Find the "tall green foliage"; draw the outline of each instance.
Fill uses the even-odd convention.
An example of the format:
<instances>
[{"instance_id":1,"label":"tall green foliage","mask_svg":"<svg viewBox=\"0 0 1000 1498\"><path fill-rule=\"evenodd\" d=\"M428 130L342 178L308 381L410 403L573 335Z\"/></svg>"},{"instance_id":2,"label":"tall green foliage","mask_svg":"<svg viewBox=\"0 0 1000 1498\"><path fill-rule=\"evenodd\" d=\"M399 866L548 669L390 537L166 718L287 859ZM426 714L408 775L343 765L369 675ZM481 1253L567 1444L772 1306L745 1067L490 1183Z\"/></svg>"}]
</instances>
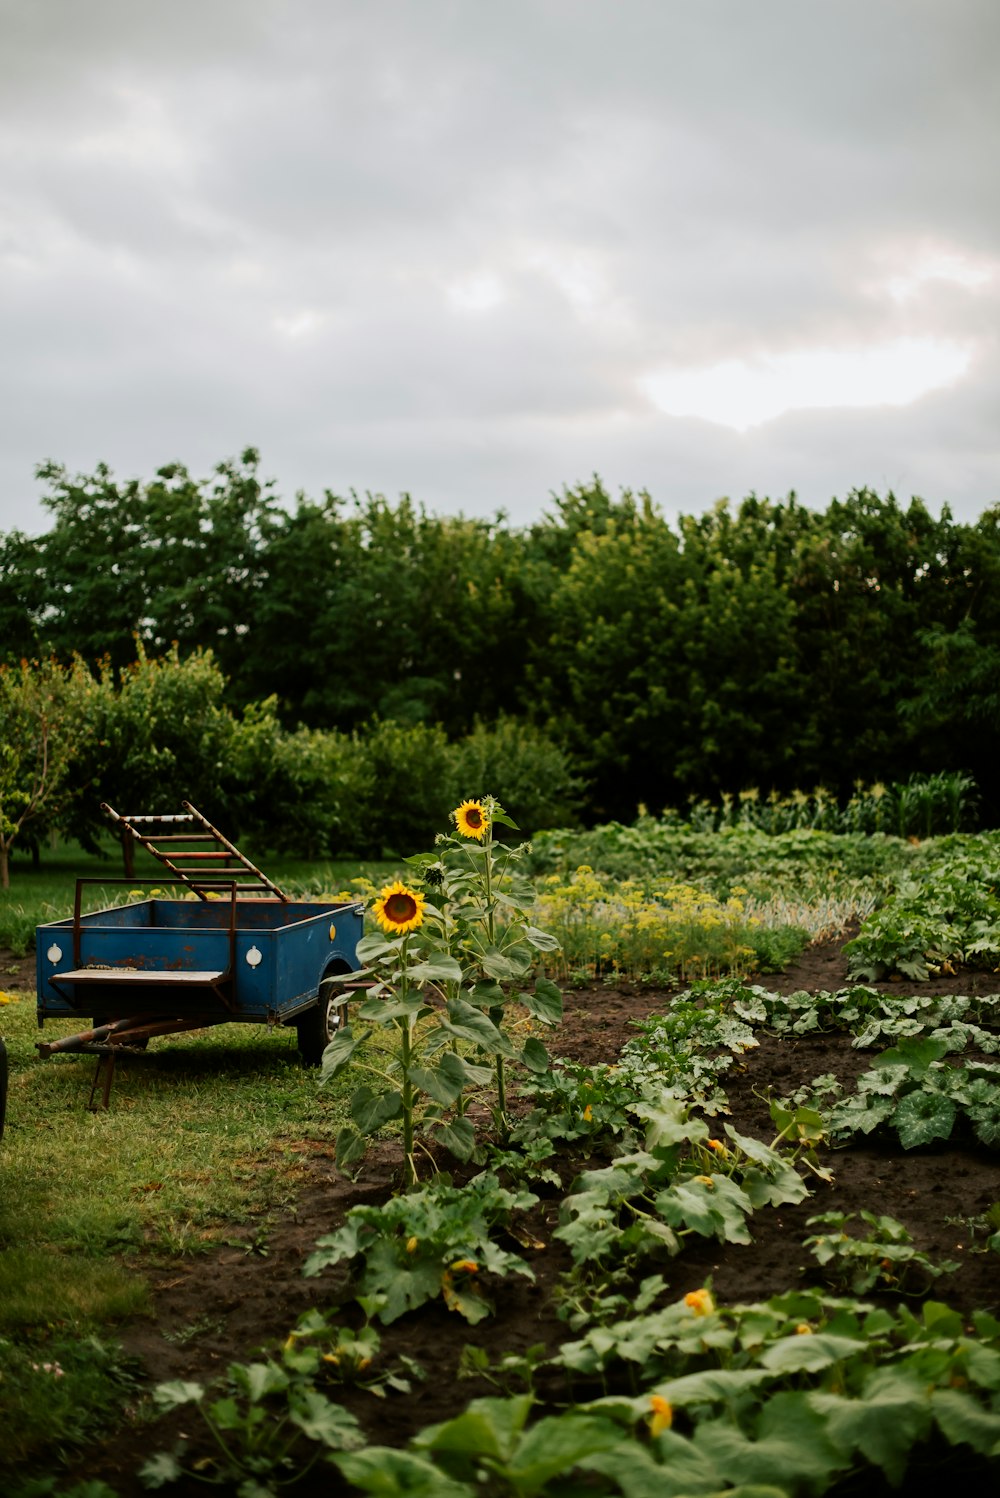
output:
<instances>
[{"instance_id":1,"label":"tall green foliage","mask_svg":"<svg viewBox=\"0 0 1000 1498\"><path fill-rule=\"evenodd\" d=\"M63 819L63 828L91 847L97 831L105 826L99 807L106 801L123 814L177 808L187 798L213 818L224 812L227 765L235 730L233 718L223 701L225 681L210 651L199 650L182 660L175 645L163 658L149 658L140 642L136 661L117 672L107 657L98 665L97 688L87 695L79 724L81 740L75 768L76 792ZM122 845L126 877L132 877L134 844L128 835Z\"/></svg>"},{"instance_id":2,"label":"tall green foliage","mask_svg":"<svg viewBox=\"0 0 1000 1498\"><path fill-rule=\"evenodd\" d=\"M452 743L505 713L545 731L588 784L587 815L631 818L640 800L655 807L758 785L764 794L823 784L846 799L855 780L904 782L912 773L965 772L977 779L987 820L1000 814L995 744L1000 718L1000 506L970 524L861 488L819 510L756 496L671 521L644 492L612 494L597 478L561 492L540 522L521 530L493 520L432 516L410 499L332 495L282 506L250 449L203 481L170 464L148 481L117 481L106 466L76 478L54 463L39 469L53 523L44 536L0 535L0 654L11 663L26 655L108 659L115 670L133 662L137 636L152 659L178 644L181 659L209 648L227 680L226 703L239 710L270 700L276 725L349 735L374 722L424 730L429 774L437 762L437 729ZM319 748L302 738L300 759L316 763Z\"/></svg>"},{"instance_id":3,"label":"tall green foliage","mask_svg":"<svg viewBox=\"0 0 1000 1498\"><path fill-rule=\"evenodd\" d=\"M50 659L39 661L22 660L18 665L0 666L0 887L9 887L9 857L16 840L37 839L43 831L57 822L71 798L70 772L83 742L82 727L94 684L77 658L67 668Z\"/></svg>"}]
</instances>

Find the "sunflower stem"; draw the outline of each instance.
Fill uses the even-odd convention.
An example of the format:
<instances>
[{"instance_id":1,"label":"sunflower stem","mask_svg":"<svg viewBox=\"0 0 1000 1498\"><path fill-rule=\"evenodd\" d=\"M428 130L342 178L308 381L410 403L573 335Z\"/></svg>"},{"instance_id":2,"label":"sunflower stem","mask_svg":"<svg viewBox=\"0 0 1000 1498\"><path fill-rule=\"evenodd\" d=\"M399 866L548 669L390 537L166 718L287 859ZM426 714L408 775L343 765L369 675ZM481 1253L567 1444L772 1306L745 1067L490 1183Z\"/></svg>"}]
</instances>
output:
<instances>
[{"instance_id":1,"label":"sunflower stem","mask_svg":"<svg viewBox=\"0 0 1000 1498\"><path fill-rule=\"evenodd\" d=\"M489 817L483 840L484 866L485 921L488 947L492 949L496 944L496 927L495 914L496 904L493 893L493 844L492 817ZM506 1103L506 1078L505 1057L497 1054L495 1066L497 1102L496 1119L502 1142L507 1143L509 1132ZM503 1008L498 1006L490 1011L490 1016L498 1031L502 1030Z\"/></svg>"},{"instance_id":2,"label":"sunflower stem","mask_svg":"<svg viewBox=\"0 0 1000 1498\"><path fill-rule=\"evenodd\" d=\"M416 1185L418 1180L414 1155L413 1114L413 1092L409 1071L411 1048L410 1022L408 1017L401 1023L401 1060L403 1076L402 1087L402 1116L406 1182L407 1187Z\"/></svg>"},{"instance_id":3,"label":"sunflower stem","mask_svg":"<svg viewBox=\"0 0 1000 1498\"><path fill-rule=\"evenodd\" d=\"M502 1142L507 1144L509 1136L509 1125L506 1109L506 1080L505 1061L504 1057L498 1055L496 1059L496 1071L497 1105L496 1119Z\"/></svg>"},{"instance_id":4,"label":"sunflower stem","mask_svg":"<svg viewBox=\"0 0 1000 1498\"><path fill-rule=\"evenodd\" d=\"M401 1031L402 1111L403 1137L406 1187L416 1186L418 1179L414 1154L413 1118L414 1101L410 1072L411 1050L411 1017L405 1014L399 1022ZM402 950L402 976L398 993L403 1002L407 999L409 986L406 976L406 955L407 937L404 935Z\"/></svg>"}]
</instances>

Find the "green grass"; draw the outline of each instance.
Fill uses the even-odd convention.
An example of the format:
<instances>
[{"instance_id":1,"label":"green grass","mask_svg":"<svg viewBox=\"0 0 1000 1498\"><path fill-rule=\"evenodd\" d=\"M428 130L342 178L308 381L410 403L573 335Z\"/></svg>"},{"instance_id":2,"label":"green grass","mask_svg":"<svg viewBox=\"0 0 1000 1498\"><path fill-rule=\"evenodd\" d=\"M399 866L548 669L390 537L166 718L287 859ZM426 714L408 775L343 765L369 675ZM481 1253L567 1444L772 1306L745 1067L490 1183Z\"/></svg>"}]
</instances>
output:
<instances>
[{"instance_id":1,"label":"green grass","mask_svg":"<svg viewBox=\"0 0 1000 1498\"><path fill-rule=\"evenodd\" d=\"M299 1066L294 1030L235 1025L156 1040L147 1052L118 1060L109 1110L85 1111L96 1058L62 1054L40 1061L33 1050L37 1032L30 995L2 1009L11 1070L7 1125L0 1158L0 1246L97 1258L115 1250L195 1252L220 1240L235 1226L290 1207L302 1166L293 1144L333 1138L343 1115L342 1097L335 1086L319 1089L317 1073ZM78 1020L47 1023L45 1036L73 1032ZM5 1331L7 1303L0 1265L0 1332Z\"/></svg>"},{"instance_id":2,"label":"green grass","mask_svg":"<svg viewBox=\"0 0 1000 1498\"><path fill-rule=\"evenodd\" d=\"M54 1431L64 1445L87 1438L101 1410L120 1406L127 1375L109 1338L116 1323L147 1309L146 1273L164 1260L209 1251L228 1241L253 1249L292 1207L306 1172L310 1141L332 1141L346 1114L348 1084L319 1087L318 1074L298 1063L294 1030L234 1025L154 1041L148 1052L118 1060L109 1110L85 1111L96 1058L67 1055L38 1060L33 994L23 993L0 1010L11 1066L6 1132L0 1145L0 1426L13 1461L52 1452ZM48 1023L45 1035L72 1032L77 1021ZM63 1375L45 1374L43 1364L60 1364Z\"/></svg>"}]
</instances>

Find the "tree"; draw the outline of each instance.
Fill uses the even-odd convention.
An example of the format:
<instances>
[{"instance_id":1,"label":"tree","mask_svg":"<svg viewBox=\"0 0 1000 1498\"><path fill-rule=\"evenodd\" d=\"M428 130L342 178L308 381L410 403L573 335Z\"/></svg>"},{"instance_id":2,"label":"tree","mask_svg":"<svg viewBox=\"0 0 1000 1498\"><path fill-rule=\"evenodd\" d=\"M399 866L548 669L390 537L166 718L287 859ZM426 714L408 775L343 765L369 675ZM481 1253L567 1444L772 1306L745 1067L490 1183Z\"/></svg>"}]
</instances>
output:
<instances>
[{"instance_id":1,"label":"tree","mask_svg":"<svg viewBox=\"0 0 1000 1498\"><path fill-rule=\"evenodd\" d=\"M461 517L431 518L405 494L395 505L378 495L342 500L328 493L320 504L301 498L294 513L271 524L263 557L267 577L255 606L246 645L249 667L238 685L252 696L277 695L286 722L350 730L375 717L407 723L439 723L452 735L469 730L477 714L491 716L508 707L520 681L527 649L524 616L515 587L524 547L500 522Z\"/></svg>"},{"instance_id":2,"label":"tree","mask_svg":"<svg viewBox=\"0 0 1000 1498\"><path fill-rule=\"evenodd\" d=\"M99 808L103 801L124 814L179 810L182 801L190 800L216 824L226 820L228 764L235 732L234 717L224 702L225 680L210 651L197 650L182 660L176 646L160 659L149 659L140 640L136 642L138 659L118 672L107 657L99 665L98 688L87 700L75 775L76 792L64 819L65 830L91 849L105 824ZM125 877L134 877L134 846L127 833L121 838Z\"/></svg>"},{"instance_id":3,"label":"tree","mask_svg":"<svg viewBox=\"0 0 1000 1498\"><path fill-rule=\"evenodd\" d=\"M210 480L194 480L180 463L161 467L151 482L118 481L104 463L91 475L71 476L61 464L45 463L36 472L48 489L41 502L54 518L51 530L33 541L11 532L0 549L0 622L13 626L5 641L38 639L43 648L67 660L74 651L90 661L107 658L117 670L132 662L135 636L154 654L167 650L175 641L186 654L196 648L213 648L227 672L239 670L261 580L263 536L276 507L268 485L258 478L259 454L249 447L236 462L220 462Z\"/></svg>"},{"instance_id":4,"label":"tree","mask_svg":"<svg viewBox=\"0 0 1000 1498\"><path fill-rule=\"evenodd\" d=\"M79 658L66 668L52 660L34 661L22 660L17 666L0 666L0 887L10 887L9 861L13 843L29 829L37 833L57 819L70 798L69 771L80 747L86 706L96 685Z\"/></svg>"}]
</instances>

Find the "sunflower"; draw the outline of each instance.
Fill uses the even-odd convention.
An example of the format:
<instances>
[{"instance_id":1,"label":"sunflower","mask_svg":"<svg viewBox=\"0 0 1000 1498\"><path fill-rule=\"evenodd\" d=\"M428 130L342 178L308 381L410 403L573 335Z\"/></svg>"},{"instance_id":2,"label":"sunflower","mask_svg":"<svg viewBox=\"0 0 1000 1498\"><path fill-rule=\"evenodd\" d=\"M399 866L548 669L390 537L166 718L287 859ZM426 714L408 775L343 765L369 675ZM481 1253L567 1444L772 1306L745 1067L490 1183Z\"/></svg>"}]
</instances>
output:
<instances>
[{"instance_id":1,"label":"sunflower","mask_svg":"<svg viewBox=\"0 0 1000 1498\"><path fill-rule=\"evenodd\" d=\"M466 837L482 840L490 824L488 816L479 800L466 800L452 813L459 833Z\"/></svg>"},{"instance_id":2,"label":"sunflower","mask_svg":"<svg viewBox=\"0 0 1000 1498\"><path fill-rule=\"evenodd\" d=\"M414 930L423 923L425 902L423 895L411 890L398 880L391 884L384 886L372 907L377 922L386 933L402 934Z\"/></svg>"}]
</instances>

